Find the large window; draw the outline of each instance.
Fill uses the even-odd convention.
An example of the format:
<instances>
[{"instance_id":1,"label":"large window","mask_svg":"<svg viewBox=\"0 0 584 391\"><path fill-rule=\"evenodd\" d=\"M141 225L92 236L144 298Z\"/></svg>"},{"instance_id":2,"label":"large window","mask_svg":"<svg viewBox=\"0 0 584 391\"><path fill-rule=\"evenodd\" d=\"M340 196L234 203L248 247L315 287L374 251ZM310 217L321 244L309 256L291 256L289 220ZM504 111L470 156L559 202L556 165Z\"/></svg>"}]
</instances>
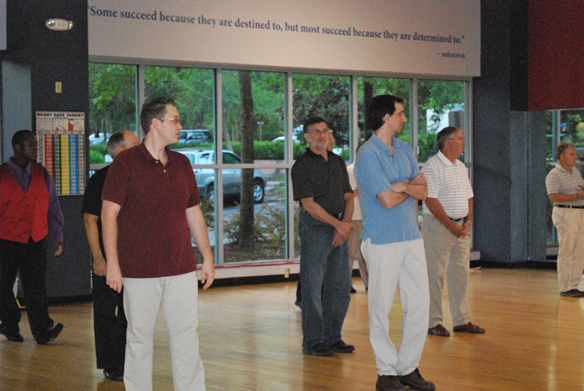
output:
<instances>
[{"instance_id":1,"label":"large window","mask_svg":"<svg viewBox=\"0 0 584 391\"><path fill-rule=\"evenodd\" d=\"M378 78L364 77L358 77L358 84L359 122L359 135L358 144L362 143L370 137L372 131L366 121L365 114L366 108L373 97L378 95L387 94L393 95L402 98L405 114L408 120L404 125L400 133L396 138L411 144L411 120L412 116L410 102L410 93L411 79L405 79Z\"/></svg>"},{"instance_id":2,"label":"large window","mask_svg":"<svg viewBox=\"0 0 584 391\"><path fill-rule=\"evenodd\" d=\"M287 229L286 196L287 170L280 168L284 161L284 153L286 145L285 100L285 75L281 73L224 70L222 74L223 141L222 160L224 165L222 169L224 202L223 237L225 262L267 260L287 258ZM245 169L242 164L248 165Z\"/></svg>"},{"instance_id":3,"label":"large window","mask_svg":"<svg viewBox=\"0 0 584 391\"><path fill-rule=\"evenodd\" d=\"M465 111L465 105L464 82L458 81L430 80L418 80L418 162L425 162L433 155L437 152L436 136L439 131L448 126L456 126L462 129L468 140L468 130ZM463 161L466 161L464 154L459 158Z\"/></svg>"},{"instance_id":4,"label":"large window","mask_svg":"<svg viewBox=\"0 0 584 391\"><path fill-rule=\"evenodd\" d=\"M349 161L350 131L350 78L345 76L320 75L308 74L293 74L293 109L294 127L300 133L303 124L309 117L322 117L333 132L335 140L334 151Z\"/></svg>"},{"instance_id":5,"label":"large window","mask_svg":"<svg viewBox=\"0 0 584 391\"><path fill-rule=\"evenodd\" d=\"M105 64L91 63L90 68L90 83L91 105L89 126L92 170L109 161L105 147L108 136L116 130L128 129L139 133L138 117L141 102L155 96L167 96L177 102L183 128L178 143L170 147L187 156L191 162L202 199L202 208L217 263L273 261L299 259L300 243L297 224L299 205L292 201L290 171L294 162L307 148L303 135L303 121L312 116L323 117L333 131L335 140L334 151L348 162L355 160L354 151L371 134L363 117L367 104L375 95L392 94L403 98L408 120L398 138L409 143L417 154L421 165L435 152L436 133L445 126L454 125L464 128L468 151L471 131L468 126L466 107L470 81L464 80L419 80L415 78L369 77L357 75L336 75L227 69L207 69L172 66ZM470 160L465 155L465 161L470 168ZM579 129L574 119L574 129Z\"/></svg>"},{"instance_id":6,"label":"large window","mask_svg":"<svg viewBox=\"0 0 584 391\"><path fill-rule=\"evenodd\" d=\"M89 68L89 131L90 164L104 164L112 160L107 153L107 141L113 132L121 130L129 130L137 134L139 128L137 118L137 91L136 66L129 65L90 63Z\"/></svg>"}]
</instances>

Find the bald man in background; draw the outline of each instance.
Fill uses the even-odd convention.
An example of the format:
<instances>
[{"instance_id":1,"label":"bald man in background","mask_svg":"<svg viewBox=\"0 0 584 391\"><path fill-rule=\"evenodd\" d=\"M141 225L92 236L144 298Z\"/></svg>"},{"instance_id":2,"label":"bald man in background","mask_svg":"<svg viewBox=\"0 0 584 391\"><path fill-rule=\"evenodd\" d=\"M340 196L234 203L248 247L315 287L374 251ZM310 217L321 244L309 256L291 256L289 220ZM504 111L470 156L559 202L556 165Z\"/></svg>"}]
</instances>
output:
<instances>
[{"instance_id":1,"label":"bald man in background","mask_svg":"<svg viewBox=\"0 0 584 391\"><path fill-rule=\"evenodd\" d=\"M90 179L85 192L82 210L87 238L91 249L93 262L93 294L94 330L97 368L102 369L106 378L115 381L123 381L127 321L125 317L123 306L123 293L119 293L110 288L106 282L107 263L103 246L100 215L102 206L101 195L109 168L107 166L96 172ZM108 142L108 152L114 160L118 154L123 151L139 144L139 139L134 133L125 130L113 133Z\"/></svg>"}]
</instances>

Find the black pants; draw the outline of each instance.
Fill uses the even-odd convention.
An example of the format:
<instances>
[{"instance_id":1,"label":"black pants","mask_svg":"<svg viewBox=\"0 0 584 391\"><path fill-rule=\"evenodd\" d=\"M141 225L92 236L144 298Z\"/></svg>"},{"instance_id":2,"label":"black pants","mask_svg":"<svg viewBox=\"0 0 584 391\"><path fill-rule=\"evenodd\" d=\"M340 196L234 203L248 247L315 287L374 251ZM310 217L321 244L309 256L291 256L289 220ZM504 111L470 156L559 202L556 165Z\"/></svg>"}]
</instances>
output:
<instances>
[{"instance_id":1,"label":"black pants","mask_svg":"<svg viewBox=\"0 0 584 391\"><path fill-rule=\"evenodd\" d=\"M96 350L97 368L101 369L106 368L124 368L127 322L124 312L123 301L123 293L118 293L112 289L107 285L105 276L98 276L93 274L93 302L95 346Z\"/></svg>"},{"instance_id":2,"label":"black pants","mask_svg":"<svg viewBox=\"0 0 584 391\"><path fill-rule=\"evenodd\" d=\"M48 329L52 327L54 323L49 316L48 311L45 278L47 268L45 239L35 243L31 240L27 243L22 243L0 239L0 320L7 331L18 332L21 313L13 292L13 288L18 271L19 272L26 302L26 309L32 334L35 340L44 340Z\"/></svg>"}]
</instances>

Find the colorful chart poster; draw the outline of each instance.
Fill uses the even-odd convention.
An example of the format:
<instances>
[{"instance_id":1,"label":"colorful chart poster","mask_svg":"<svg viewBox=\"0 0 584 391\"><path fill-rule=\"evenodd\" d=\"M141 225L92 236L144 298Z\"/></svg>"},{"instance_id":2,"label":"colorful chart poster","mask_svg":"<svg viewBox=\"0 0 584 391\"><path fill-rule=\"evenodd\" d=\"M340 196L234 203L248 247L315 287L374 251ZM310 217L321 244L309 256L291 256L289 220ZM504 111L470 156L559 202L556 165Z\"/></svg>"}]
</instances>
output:
<instances>
[{"instance_id":1,"label":"colorful chart poster","mask_svg":"<svg viewBox=\"0 0 584 391\"><path fill-rule=\"evenodd\" d=\"M86 168L85 155L85 112L62 112L36 111L36 133L39 149L39 155L37 161L46 167L49 172L53 177L58 193L62 195L80 195L84 193Z\"/></svg>"}]
</instances>

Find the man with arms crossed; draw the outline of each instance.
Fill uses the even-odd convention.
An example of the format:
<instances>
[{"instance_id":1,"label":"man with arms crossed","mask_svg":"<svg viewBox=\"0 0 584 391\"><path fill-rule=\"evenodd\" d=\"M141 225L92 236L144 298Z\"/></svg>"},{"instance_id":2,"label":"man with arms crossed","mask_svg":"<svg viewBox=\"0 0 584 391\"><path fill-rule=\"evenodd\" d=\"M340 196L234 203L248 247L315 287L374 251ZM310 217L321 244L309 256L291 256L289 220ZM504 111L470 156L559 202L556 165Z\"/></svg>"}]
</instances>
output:
<instances>
[{"instance_id":1,"label":"man with arms crossed","mask_svg":"<svg viewBox=\"0 0 584 391\"><path fill-rule=\"evenodd\" d=\"M178 142L181 127L180 118L175 102L165 98L154 98L143 104L140 121L146 138L142 144L119 155L110 166L102 196L103 202L102 212L103 234L107 263L107 284L118 293L124 284L124 307L128 323L124 376L125 390L152 391L153 339L157 315L161 305L167 322L175 390L205 390L204 368L199 353L199 344L196 330L198 322L196 262L190 240L189 229L203 257L201 279L206 290L214 280L213 257L202 212L195 178L189 160L183 155L170 150L167 146Z\"/></svg>"},{"instance_id":2,"label":"man with arms crossed","mask_svg":"<svg viewBox=\"0 0 584 391\"><path fill-rule=\"evenodd\" d=\"M56 246L55 256L60 256L64 250L63 233L64 219L52 177L42 165L36 163L38 152L38 145L35 135L29 130L20 130L13 135L12 142L14 156L0 167L0 321L0 331L9 341L24 342L19 327L21 311L16 302L13 291L16 276L19 271L24 292L30 329L37 344L45 344L57 338L64 327L61 323L55 324L48 313L45 277L47 267L46 254L46 238L50 232Z\"/></svg>"},{"instance_id":3,"label":"man with arms crossed","mask_svg":"<svg viewBox=\"0 0 584 391\"><path fill-rule=\"evenodd\" d=\"M352 193L344 160L340 157L327 151L330 131L323 118L309 118L304 125L304 136L309 146L304 154L293 165L292 176L294 200L300 201L299 229L301 241L301 254L300 281L302 288L301 307L302 311L303 353L318 356L330 356L336 353L350 353L354 351L354 346L346 344L341 337L342 328L350 300L351 279L349 272L348 249L347 240L352 229L351 220L353 208Z\"/></svg>"},{"instance_id":4,"label":"man with arms crossed","mask_svg":"<svg viewBox=\"0 0 584 391\"><path fill-rule=\"evenodd\" d=\"M554 204L552 219L557 230L559 241L559 250L557 260L557 272L560 295L564 297L584 297L584 293L578 289L582 276L584 265L584 181L576 165L578 159L575 148L572 144L562 143L556 147L556 155L559 162L549 173L546 178L546 186L549 199Z\"/></svg>"},{"instance_id":5,"label":"man with arms crossed","mask_svg":"<svg viewBox=\"0 0 584 391\"><path fill-rule=\"evenodd\" d=\"M367 263L369 274L369 316L370 338L377 364L378 376L376 387L379 391L403 390L406 385L417 390L435 390L434 384L424 380L417 368L422 354L427 332L429 298L427 270L422 237L417 225L417 200L424 200L427 195L426 181L420 171L409 144L396 139L406 121L401 98L390 95L382 95L373 98L367 110L367 121L375 133L359 150L355 170L357 176L363 217L362 251ZM396 286L399 287L402 307L404 312L402 326L403 337L399 354L390 339L388 317L392 307Z\"/></svg>"},{"instance_id":6,"label":"man with arms crossed","mask_svg":"<svg viewBox=\"0 0 584 391\"><path fill-rule=\"evenodd\" d=\"M94 320L94 331L97 368L102 369L106 378L122 382L123 378L127 323L123 307L123 294L110 289L106 282L107 264L103 247L101 216L102 203L101 197L109 166L98 171L89 179L84 196L82 210L87 238L91 249L93 262L92 289ZM139 144L138 136L127 130L114 133L108 141L108 151L111 157L115 159L119 152Z\"/></svg>"},{"instance_id":7,"label":"man with arms crossed","mask_svg":"<svg viewBox=\"0 0 584 391\"><path fill-rule=\"evenodd\" d=\"M439 152L429 160L422 170L428 184L428 196L424 204L424 218L422 228L427 263L430 292L429 335L447 337L451 334L443 327L442 301L445 274L447 278L450 307L455 332L478 334L483 334L485 330L471 323L467 289L469 272L470 238L470 231L473 207L473 194L466 167L458 158L464 152L465 142L461 129L452 126L442 129L437 136Z\"/></svg>"}]
</instances>

